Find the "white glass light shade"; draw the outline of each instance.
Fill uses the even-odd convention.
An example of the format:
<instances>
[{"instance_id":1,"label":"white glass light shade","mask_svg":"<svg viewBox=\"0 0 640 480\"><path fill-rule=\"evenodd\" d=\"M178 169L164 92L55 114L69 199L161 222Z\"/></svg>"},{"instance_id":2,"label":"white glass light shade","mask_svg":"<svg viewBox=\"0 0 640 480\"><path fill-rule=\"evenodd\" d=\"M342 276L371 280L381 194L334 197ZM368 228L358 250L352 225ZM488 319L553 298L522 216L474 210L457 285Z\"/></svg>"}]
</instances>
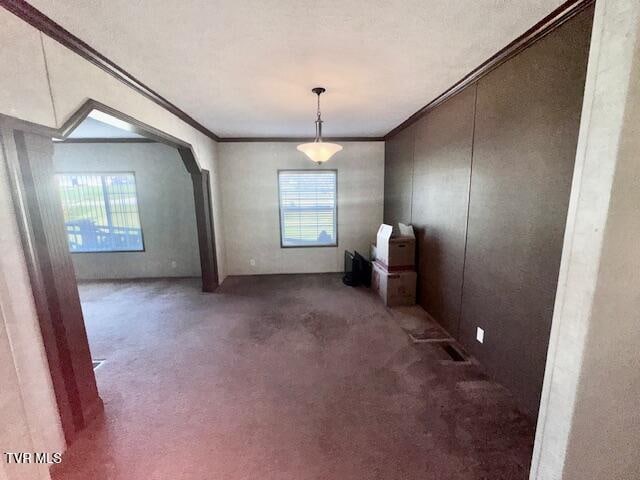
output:
<instances>
[{"instance_id":1,"label":"white glass light shade","mask_svg":"<svg viewBox=\"0 0 640 480\"><path fill-rule=\"evenodd\" d=\"M319 164L326 162L336 153L343 149L342 145L320 141L318 142L312 142L298 145L297 149L305 154L313 161Z\"/></svg>"}]
</instances>

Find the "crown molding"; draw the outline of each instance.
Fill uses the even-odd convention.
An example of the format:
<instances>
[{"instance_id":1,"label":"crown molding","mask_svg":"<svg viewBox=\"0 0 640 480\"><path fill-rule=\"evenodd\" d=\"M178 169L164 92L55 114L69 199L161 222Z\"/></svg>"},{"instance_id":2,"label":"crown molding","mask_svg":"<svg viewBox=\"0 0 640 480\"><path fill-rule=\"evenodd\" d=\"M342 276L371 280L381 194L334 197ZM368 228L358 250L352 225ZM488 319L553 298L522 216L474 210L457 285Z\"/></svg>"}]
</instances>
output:
<instances>
[{"instance_id":1,"label":"crown molding","mask_svg":"<svg viewBox=\"0 0 640 480\"><path fill-rule=\"evenodd\" d=\"M90 62L163 108L176 116L189 125L212 139L218 141L219 137L175 105L132 75L124 69L100 53L24 0L0 0L0 5L32 26Z\"/></svg>"},{"instance_id":2,"label":"crown molding","mask_svg":"<svg viewBox=\"0 0 640 480\"><path fill-rule=\"evenodd\" d=\"M34 27L95 65L182 120L186 123L215 141L228 143L237 142L298 142L309 141L309 138L289 137L220 137L198 122L182 110L86 43L68 31L24 0L0 0L0 5ZM413 124L436 107L475 82L540 39L560 26L571 18L595 3L595 0L568 0L520 36L470 72L457 82L409 117L382 137L333 137L333 141L354 142L387 140L405 128Z\"/></svg>"},{"instance_id":3,"label":"crown molding","mask_svg":"<svg viewBox=\"0 0 640 480\"><path fill-rule=\"evenodd\" d=\"M314 138L308 137L225 137L217 140L222 143L243 143L276 142L303 143L306 142L312 142ZM384 137L324 137L323 141L340 142L370 142L385 141Z\"/></svg>"},{"instance_id":4,"label":"crown molding","mask_svg":"<svg viewBox=\"0 0 640 480\"><path fill-rule=\"evenodd\" d=\"M596 0L568 0L517 38L470 72L457 82L390 131L384 137L386 141L398 133L416 122L425 115L447 100L471 85L475 84L480 79L496 68L517 55L582 11L594 4Z\"/></svg>"},{"instance_id":5,"label":"crown molding","mask_svg":"<svg viewBox=\"0 0 640 480\"><path fill-rule=\"evenodd\" d=\"M98 143L121 144L151 143L159 143L154 140L149 138L106 138L89 137L85 138L68 138L57 143L62 144L93 144Z\"/></svg>"}]
</instances>

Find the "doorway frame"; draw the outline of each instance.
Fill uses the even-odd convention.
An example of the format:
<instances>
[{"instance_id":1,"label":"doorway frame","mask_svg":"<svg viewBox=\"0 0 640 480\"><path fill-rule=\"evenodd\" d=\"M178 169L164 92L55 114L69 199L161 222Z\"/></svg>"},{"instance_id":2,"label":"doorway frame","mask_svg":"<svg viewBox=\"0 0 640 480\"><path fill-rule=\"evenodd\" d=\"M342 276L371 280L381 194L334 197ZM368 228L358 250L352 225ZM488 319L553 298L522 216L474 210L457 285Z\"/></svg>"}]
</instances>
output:
<instances>
[{"instance_id":1,"label":"doorway frame","mask_svg":"<svg viewBox=\"0 0 640 480\"><path fill-rule=\"evenodd\" d=\"M71 444L82 430L103 410L103 404L98 392L77 287L77 281L68 249L59 247L67 244L63 227L52 232L44 228L51 213L61 214L61 207L53 200L52 191L42 192L53 185L52 170L52 158L44 158L40 152L31 152L25 139L31 134L48 139L53 150L54 140L64 142L80 123L94 111L105 113L124 123L124 128L156 142L176 148L185 167L192 178L203 292L214 292L218 286L215 234L211 200L210 173L198 165L192 145L93 99L89 99L79 107L59 129L48 127L0 114L0 146L3 150L4 164L0 166L7 169L14 209L23 248L42 339L62 428L67 445ZM41 173L39 163L47 165Z\"/></svg>"},{"instance_id":2,"label":"doorway frame","mask_svg":"<svg viewBox=\"0 0 640 480\"><path fill-rule=\"evenodd\" d=\"M89 99L74 113L68 119L58 131L57 139L66 140L79 124L83 122L93 110L99 111L126 123L126 130L157 142L176 148L185 167L191 176L194 190L194 196L203 292L214 292L219 284L214 225L211 204L211 199L209 183L210 175L208 170L200 168L196 160L194 150L191 144L137 120L132 117L93 99Z\"/></svg>"}]
</instances>

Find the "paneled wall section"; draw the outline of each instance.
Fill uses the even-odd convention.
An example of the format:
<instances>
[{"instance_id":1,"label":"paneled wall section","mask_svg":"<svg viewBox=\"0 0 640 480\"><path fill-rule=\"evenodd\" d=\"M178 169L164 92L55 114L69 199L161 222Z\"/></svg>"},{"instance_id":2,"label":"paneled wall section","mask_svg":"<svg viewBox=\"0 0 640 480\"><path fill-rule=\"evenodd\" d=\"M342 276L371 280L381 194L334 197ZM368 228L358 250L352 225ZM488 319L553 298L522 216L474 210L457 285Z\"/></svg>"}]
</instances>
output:
<instances>
[{"instance_id":1,"label":"paneled wall section","mask_svg":"<svg viewBox=\"0 0 640 480\"><path fill-rule=\"evenodd\" d=\"M385 168L385 222L411 221L417 229L418 302L453 335L500 381L513 392L523 409L535 416L539 403L578 134L593 10L588 9L564 24L388 141ZM486 330L483 345L475 340L477 326Z\"/></svg>"},{"instance_id":2,"label":"paneled wall section","mask_svg":"<svg viewBox=\"0 0 640 480\"><path fill-rule=\"evenodd\" d=\"M417 262L419 276L418 295L423 305L428 305L431 315L438 319L449 332L457 335L463 272L466 228L476 87L471 87L444 104L416 125L414 161L412 216L410 221L415 225L419 247Z\"/></svg>"},{"instance_id":3,"label":"paneled wall section","mask_svg":"<svg viewBox=\"0 0 640 480\"><path fill-rule=\"evenodd\" d=\"M410 223L411 217L413 163L415 132L415 126L410 126L400 132L387 142L385 146L384 189L384 217L387 223Z\"/></svg>"}]
</instances>

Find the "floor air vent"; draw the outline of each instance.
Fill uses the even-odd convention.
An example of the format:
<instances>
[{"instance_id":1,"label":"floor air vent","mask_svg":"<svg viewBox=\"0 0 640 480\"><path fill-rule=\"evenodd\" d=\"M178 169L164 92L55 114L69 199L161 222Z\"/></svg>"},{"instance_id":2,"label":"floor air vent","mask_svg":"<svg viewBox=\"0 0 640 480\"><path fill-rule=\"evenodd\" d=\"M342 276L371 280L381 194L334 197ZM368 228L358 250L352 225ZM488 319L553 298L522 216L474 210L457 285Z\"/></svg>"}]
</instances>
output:
<instances>
[{"instance_id":1,"label":"floor air vent","mask_svg":"<svg viewBox=\"0 0 640 480\"><path fill-rule=\"evenodd\" d=\"M409 331L405 330L408 335L410 339L413 343L420 343L443 342L452 340L448 333L439 327L434 325L431 325L420 331Z\"/></svg>"},{"instance_id":2,"label":"floor air vent","mask_svg":"<svg viewBox=\"0 0 640 480\"><path fill-rule=\"evenodd\" d=\"M450 343L442 344L442 348L446 353L452 362L469 362L469 359L458 349Z\"/></svg>"}]
</instances>

